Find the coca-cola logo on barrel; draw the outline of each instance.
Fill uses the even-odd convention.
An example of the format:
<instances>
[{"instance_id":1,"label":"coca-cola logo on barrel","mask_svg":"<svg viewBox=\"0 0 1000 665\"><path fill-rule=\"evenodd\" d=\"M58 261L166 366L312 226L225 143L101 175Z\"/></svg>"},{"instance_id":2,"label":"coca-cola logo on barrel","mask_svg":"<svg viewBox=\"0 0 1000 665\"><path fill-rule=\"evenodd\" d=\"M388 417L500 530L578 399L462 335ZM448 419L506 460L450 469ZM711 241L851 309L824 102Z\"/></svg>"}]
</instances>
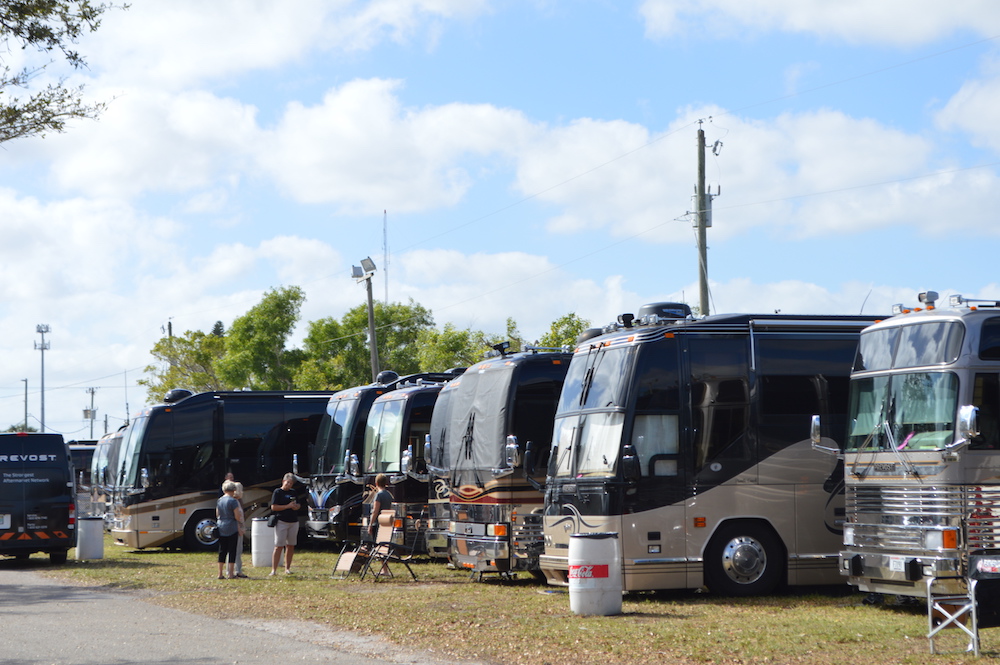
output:
<instances>
[{"instance_id":1,"label":"coca-cola logo on barrel","mask_svg":"<svg viewBox=\"0 0 1000 665\"><path fill-rule=\"evenodd\" d=\"M590 565L569 565L569 579L575 579L609 578L609 566L606 564L592 564Z\"/></svg>"}]
</instances>

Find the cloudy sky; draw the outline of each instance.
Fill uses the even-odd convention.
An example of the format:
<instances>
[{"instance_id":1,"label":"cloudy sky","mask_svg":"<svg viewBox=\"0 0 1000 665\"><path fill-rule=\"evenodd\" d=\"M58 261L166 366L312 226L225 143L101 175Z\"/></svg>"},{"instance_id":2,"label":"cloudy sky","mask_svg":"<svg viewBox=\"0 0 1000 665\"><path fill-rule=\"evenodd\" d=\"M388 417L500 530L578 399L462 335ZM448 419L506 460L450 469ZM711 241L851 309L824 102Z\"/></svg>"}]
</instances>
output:
<instances>
[{"instance_id":1,"label":"cloudy sky","mask_svg":"<svg viewBox=\"0 0 1000 665\"><path fill-rule=\"evenodd\" d=\"M108 108L98 120L73 122L66 133L0 145L0 428L23 421L27 378L29 422L38 428L41 411L38 323L50 325L45 356L45 427L76 439L90 437L83 411L94 392L98 435L144 405L146 392L135 384L169 321L176 334L234 320L272 287L297 284L307 293L302 322L341 314L364 301L364 287L351 280L351 266L369 255L376 262L375 297L418 302L433 310L435 321L500 333L509 315L530 340L568 311L602 324L651 300L698 301L697 252L690 214L697 173L697 129L703 127L709 147L706 174L715 197L708 260L712 312L881 313L925 290L1000 299L996 265L1000 192L1000 5L991 0L632 0L237 0L142 2L106 15L101 30L79 42L90 69L73 73L56 61L38 83L64 75ZM39 63L38 56L15 49L0 55L12 68Z\"/></svg>"}]
</instances>

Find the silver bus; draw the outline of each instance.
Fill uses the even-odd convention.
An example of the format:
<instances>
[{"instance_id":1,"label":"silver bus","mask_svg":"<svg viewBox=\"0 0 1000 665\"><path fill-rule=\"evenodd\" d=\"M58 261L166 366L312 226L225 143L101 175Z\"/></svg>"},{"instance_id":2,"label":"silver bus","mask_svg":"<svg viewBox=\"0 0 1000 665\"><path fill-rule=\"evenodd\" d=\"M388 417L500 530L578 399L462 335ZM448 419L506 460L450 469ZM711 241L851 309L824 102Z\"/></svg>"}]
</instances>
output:
<instances>
[{"instance_id":1,"label":"silver bus","mask_svg":"<svg viewBox=\"0 0 1000 665\"><path fill-rule=\"evenodd\" d=\"M781 585L836 583L843 511L842 468L835 458L813 450L810 439L810 415L821 413L834 440L842 440L846 424L848 378L860 330L876 320L868 316L737 314L694 318L685 304L663 303L642 308L638 316L624 314L600 335L579 344L572 359L556 413L546 484L544 527L545 551L539 563L550 584L568 584L568 544L573 533L618 532L624 591L707 587L724 595L757 595L771 592Z\"/></svg>"},{"instance_id":2,"label":"silver bus","mask_svg":"<svg viewBox=\"0 0 1000 665\"><path fill-rule=\"evenodd\" d=\"M950 308L936 308L937 293L922 293L920 308L893 308L897 314L863 331L851 381L849 416L850 429L842 450L846 484L846 521L839 565L850 584L868 592L917 597L966 593L968 577L986 579L977 591L994 597L1000 566L1000 301L972 301L953 295Z\"/></svg>"}]
</instances>

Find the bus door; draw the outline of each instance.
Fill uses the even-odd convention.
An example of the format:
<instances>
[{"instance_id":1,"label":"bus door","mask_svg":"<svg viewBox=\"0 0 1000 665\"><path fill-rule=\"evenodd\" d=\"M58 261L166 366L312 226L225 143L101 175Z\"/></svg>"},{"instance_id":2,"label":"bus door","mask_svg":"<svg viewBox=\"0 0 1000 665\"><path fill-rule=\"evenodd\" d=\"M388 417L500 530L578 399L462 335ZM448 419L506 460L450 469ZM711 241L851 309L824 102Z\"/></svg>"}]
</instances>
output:
<instances>
[{"instance_id":1,"label":"bus door","mask_svg":"<svg viewBox=\"0 0 1000 665\"><path fill-rule=\"evenodd\" d=\"M758 483L756 441L750 426L750 385L748 340L746 334L693 334L685 337L685 382L688 388L688 398L683 405L686 418L690 491L688 495L685 527L688 535L687 557L694 559L702 558L708 541L725 517L740 516L741 497Z\"/></svg>"},{"instance_id":2,"label":"bus door","mask_svg":"<svg viewBox=\"0 0 1000 665\"><path fill-rule=\"evenodd\" d=\"M632 426L627 442L631 443L639 460L640 477L634 487L626 487L623 509L622 550L626 588L683 588L687 586L685 500L688 495L688 455L682 443L687 426L681 408L680 363L677 340L671 336L658 341L642 345L637 358Z\"/></svg>"}]
</instances>

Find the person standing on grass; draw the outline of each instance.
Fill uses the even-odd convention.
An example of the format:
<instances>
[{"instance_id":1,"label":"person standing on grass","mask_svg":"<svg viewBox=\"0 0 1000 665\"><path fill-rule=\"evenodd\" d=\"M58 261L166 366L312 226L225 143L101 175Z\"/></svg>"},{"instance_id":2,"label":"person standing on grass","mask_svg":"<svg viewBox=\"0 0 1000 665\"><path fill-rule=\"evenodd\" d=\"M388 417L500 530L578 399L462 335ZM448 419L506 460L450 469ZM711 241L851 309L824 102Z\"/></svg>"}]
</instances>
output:
<instances>
[{"instance_id":1,"label":"person standing on grass","mask_svg":"<svg viewBox=\"0 0 1000 665\"><path fill-rule=\"evenodd\" d=\"M300 507L293 488L296 476L292 473L286 473L283 478L282 485L273 492L270 507L271 511L277 514L278 520L275 529L275 545L272 557L272 567L271 576L276 575L284 551L285 574L292 574L291 566L299 526L298 517L298 511Z\"/></svg>"},{"instance_id":2,"label":"person standing on grass","mask_svg":"<svg viewBox=\"0 0 1000 665\"><path fill-rule=\"evenodd\" d=\"M236 550L235 570L236 574L235 577L245 579L249 577L242 572L242 557L244 546L244 540L245 524L243 529L241 529L238 535ZM232 473L228 473L226 478L235 482L236 488L234 492L234 497L240 502L241 508L244 490L242 483L235 480Z\"/></svg>"},{"instance_id":3,"label":"person standing on grass","mask_svg":"<svg viewBox=\"0 0 1000 665\"><path fill-rule=\"evenodd\" d=\"M224 566L228 560L228 578L232 579L236 577L235 566L238 537L243 535L244 527L244 516L242 507L234 495L238 485L229 479L222 484L223 496L218 499L216 512L219 544L218 559L218 579L225 579Z\"/></svg>"}]
</instances>

